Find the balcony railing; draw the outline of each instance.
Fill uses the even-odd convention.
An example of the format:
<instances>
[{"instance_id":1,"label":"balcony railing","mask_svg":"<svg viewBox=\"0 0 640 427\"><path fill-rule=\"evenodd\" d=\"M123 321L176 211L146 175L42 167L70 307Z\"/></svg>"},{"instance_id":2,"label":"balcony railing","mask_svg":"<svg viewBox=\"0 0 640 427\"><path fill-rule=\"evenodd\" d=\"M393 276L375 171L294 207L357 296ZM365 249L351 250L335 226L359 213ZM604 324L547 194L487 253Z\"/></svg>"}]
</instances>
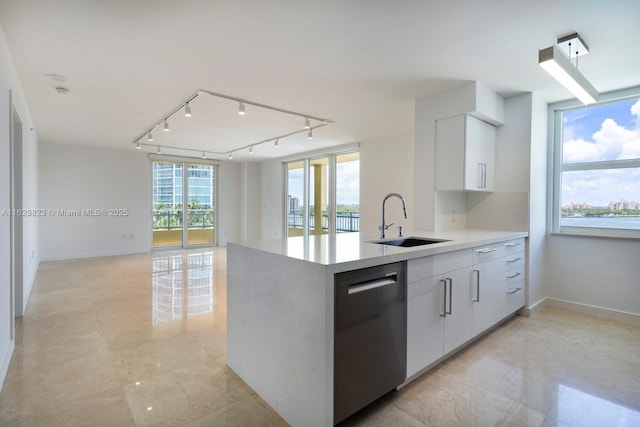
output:
<instances>
[{"instance_id":1,"label":"balcony railing","mask_svg":"<svg viewBox=\"0 0 640 427\"><path fill-rule=\"evenodd\" d=\"M336 231L341 232L359 232L359 212L338 212L336 215ZM300 210L289 210L288 213L287 223L289 228L303 228L303 212ZM329 215L327 211L322 211L322 226L323 230L328 230L329 219ZM314 229L315 221L315 216L313 212L310 212L309 221L309 225L310 229Z\"/></svg>"},{"instance_id":2,"label":"balcony railing","mask_svg":"<svg viewBox=\"0 0 640 427\"><path fill-rule=\"evenodd\" d=\"M181 229L183 226L183 215L182 211L164 210L153 210L153 230L166 230ZM208 209L194 209L188 211L188 229L199 228L210 228L214 226L213 218L214 214L212 210Z\"/></svg>"}]
</instances>

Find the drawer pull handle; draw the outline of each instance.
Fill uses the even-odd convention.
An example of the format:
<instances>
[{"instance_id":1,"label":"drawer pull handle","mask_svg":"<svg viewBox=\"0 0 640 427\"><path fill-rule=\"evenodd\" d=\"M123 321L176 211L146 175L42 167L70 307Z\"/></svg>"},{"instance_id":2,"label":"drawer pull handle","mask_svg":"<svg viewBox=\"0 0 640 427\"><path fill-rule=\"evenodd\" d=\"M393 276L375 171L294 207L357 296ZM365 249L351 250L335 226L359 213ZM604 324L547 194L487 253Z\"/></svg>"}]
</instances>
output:
<instances>
[{"instance_id":1,"label":"drawer pull handle","mask_svg":"<svg viewBox=\"0 0 640 427\"><path fill-rule=\"evenodd\" d=\"M511 263L516 262L522 260L522 258L518 257L513 259L507 260L506 261L507 263Z\"/></svg>"},{"instance_id":2,"label":"drawer pull handle","mask_svg":"<svg viewBox=\"0 0 640 427\"><path fill-rule=\"evenodd\" d=\"M508 275L507 278L507 279L511 279L519 276L523 273L520 272L518 272L512 275Z\"/></svg>"},{"instance_id":3,"label":"drawer pull handle","mask_svg":"<svg viewBox=\"0 0 640 427\"><path fill-rule=\"evenodd\" d=\"M480 249L476 251L476 252L484 254L487 253L495 252L498 249L494 248L483 248L485 249Z\"/></svg>"},{"instance_id":4,"label":"drawer pull handle","mask_svg":"<svg viewBox=\"0 0 640 427\"><path fill-rule=\"evenodd\" d=\"M516 293L522 289L522 288L519 287L507 292L507 294L511 295Z\"/></svg>"},{"instance_id":5,"label":"drawer pull handle","mask_svg":"<svg viewBox=\"0 0 640 427\"><path fill-rule=\"evenodd\" d=\"M514 242L512 243L507 243L506 242L505 247L514 247L522 245L520 244L522 243Z\"/></svg>"}]
</instances>

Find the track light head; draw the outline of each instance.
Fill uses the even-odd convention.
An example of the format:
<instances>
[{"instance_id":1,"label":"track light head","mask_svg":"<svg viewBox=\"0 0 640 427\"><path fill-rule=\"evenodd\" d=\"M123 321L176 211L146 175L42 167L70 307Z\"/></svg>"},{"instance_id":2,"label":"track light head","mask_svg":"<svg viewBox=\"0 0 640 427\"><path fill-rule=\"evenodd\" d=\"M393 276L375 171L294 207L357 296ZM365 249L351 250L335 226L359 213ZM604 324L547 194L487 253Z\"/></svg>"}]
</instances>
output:
<instances>
[{"instance_id":1,"label":"track light head","mask_svg":"<svg viewBox=\"0 0 640 427\"><path fill-rule=\"evenodd\" d=\"M157 154L162 154L160 146L158 144L157 149Z\"/></svg>"},{"instance_id":2,"label":"track light head","mask_svg":"<svg viewBox=\"0 0 640 427\"><path fill-rule=\"evenodd\" d=\"M168 121L167 120L167 119L164 120L163 129L166 133L167 132L170 130Z\"/></svg>"},{"instance_id":3,"label":"track light head","mask_svg":"<svg viewBox=\"0 0 640 427\"><path fill-rule=\"evenodd\" d=\"M311 140L313 139L313 136L312 129L309 129L308 134L308 139Z\"/></svg>"},{"instance_id":4,"label":"track light head","mask_svg":"<svg viewBox=\"0 0 640 427\"><path fill-rule=\"evenodd\" d=\"M203 150L202 155L202 159L205 160L207 159L206 154Z\"/></svg>"},{"instance_id":5,"label":"track light head","mask_svg":"<svg viewBox=\"0 0 640 427\"><path fill-rule=\"evenodd\" d=\"M249 154L253 154L253 147L252 145L249 149Z\"/></svg>"},{"instance_id":6,"label":"track light head","mask_svg":"<svg viewBox=\"0 0 640 427\"><path fill-rule=\"evenodd\" d=\"M148 141L151 142L153 141L153 137L151 132L149 132L148 135Z\"/></svg>"},{"instance_id":7,"label":"track light head","mask_svg":"<svg viewBox=\"0 0 640 427\"><path fill-rule=\"evenodd\" d=\"M233 157L233 152L230 152L228 156L228 158L230 161Z\"/></svg>"},{"instance_id":8,"label":"track light head","mask_svg":"<svg viewBox=\"0 0 640 427\"><path fill-rule=\"evenodd\" d=\"M239 102L238 110L238 114L241 115L245 115L245 107L243 102Z\"/></svg>"},{"instance_id":9,"label":"track light head","mask_svg":"<svg viewBox=\"0 0 640 427\"><path fill-rule=\"evenodd\" d=\"M136 144L136 149L140 150L141 149L141 145L140 141L137 141Z\"/></svg>"},{"instance_id":10,"label":"track light head","mask_svg":"<svg viewBox=\"0 0 640 427\"><path fill-rule=\"evenodd\" d=\"M276 138L274 142L274 147L277 148L279 147L279 138Z\"/></svg>"},{"instance_id":11,"label":"track light head","mask_svg":"<svg viewBox=\"0 0 640 427\"><path fill-rule=\"evenodd\" d=\"M188 101L185 105L185 117L190 117L192 116L191 111L191 106L190 108Z\"/></svg>"},{"instance_id":12,"label":"track light head","mask_svg":"<svg viewBox=\"0 0 640 427\"><path fill-rule=\"evenodd\" d=\"M305 129L310 129L310 121L308 117L306 118L305 119Z\"/></svg>"}]
</instances>

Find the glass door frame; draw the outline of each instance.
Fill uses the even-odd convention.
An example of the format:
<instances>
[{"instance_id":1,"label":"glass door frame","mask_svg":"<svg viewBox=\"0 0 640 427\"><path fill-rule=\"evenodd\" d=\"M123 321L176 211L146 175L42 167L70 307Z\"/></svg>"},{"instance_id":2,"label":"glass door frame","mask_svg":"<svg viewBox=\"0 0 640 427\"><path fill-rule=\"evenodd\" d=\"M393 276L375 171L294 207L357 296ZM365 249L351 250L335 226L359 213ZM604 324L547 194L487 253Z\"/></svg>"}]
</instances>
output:
<instances>
[{"instance_id":1,"label":"glass door frame","mask_svg":"<svg viewBox=\"0 0 640 427\"><path fill-rule=\"evenodd\" d=\"M304 203L302 215L303 215L303 237L308 239L310 226L309 220L310 208L310 185L311 161L323 158L328 158L328 174L329 178L328 187L328 235L334 235L337 231L336 217L337 189L337 158L342 155L351 153L360 152L360 146L351 146L343 150L335 151L328 153L319 152L311 153L302 158L298 157L284 160L282 165L283 169L283 225L283 238L289 237L288 210L289 179L288 166L291 163L303 162L303 175L304 179L303 184L304 193L303 197Z\"/></svg>"},{"instance_id":2,"label":"glass door frame","mask_svg":"<svg viewBox=\"0 0 640 427\"><path fill-rule=\"evenodd\" d=\"M218 236L219 232L218 217L218 187L219 167L220 163L218 161L187 157L152 154L148 154L151 162L151 198L150 203L151 207L150 212L150 245L152 251L163 250L169 250L204 247L218 246ZM153 246L153 218L154 214L153 197L153 162L182 163L182 243L177 245L157 246ZM212 243L202 243L188 244L188 220L189 216L188 199L188 169L189 165L196 165L211 166L214 171L214 181L213 190L214 194L213 217L213 222L214 226Z\"/></svg>"}]
</instances>

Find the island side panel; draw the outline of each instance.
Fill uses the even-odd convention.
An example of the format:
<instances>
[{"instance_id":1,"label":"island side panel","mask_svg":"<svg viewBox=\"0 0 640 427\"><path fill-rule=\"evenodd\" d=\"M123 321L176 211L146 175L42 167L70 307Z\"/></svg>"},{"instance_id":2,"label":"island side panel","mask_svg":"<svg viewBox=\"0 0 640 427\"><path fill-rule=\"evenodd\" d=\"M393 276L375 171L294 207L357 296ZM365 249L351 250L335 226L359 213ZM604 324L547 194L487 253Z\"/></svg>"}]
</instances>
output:
<instances>
[{"instance_id":1,"label":"island side panel","mask_svg":"<svg viewBox=\"0 0 640 427\"><path fill-rule=\"evenodd\" d=\"M227 364L292 426L332 426L332 420L332 350L332 312L332 292L327 292L327 272L325 266L287 257L230 243L227 248Z\"/></svg>"}]
</instances>

